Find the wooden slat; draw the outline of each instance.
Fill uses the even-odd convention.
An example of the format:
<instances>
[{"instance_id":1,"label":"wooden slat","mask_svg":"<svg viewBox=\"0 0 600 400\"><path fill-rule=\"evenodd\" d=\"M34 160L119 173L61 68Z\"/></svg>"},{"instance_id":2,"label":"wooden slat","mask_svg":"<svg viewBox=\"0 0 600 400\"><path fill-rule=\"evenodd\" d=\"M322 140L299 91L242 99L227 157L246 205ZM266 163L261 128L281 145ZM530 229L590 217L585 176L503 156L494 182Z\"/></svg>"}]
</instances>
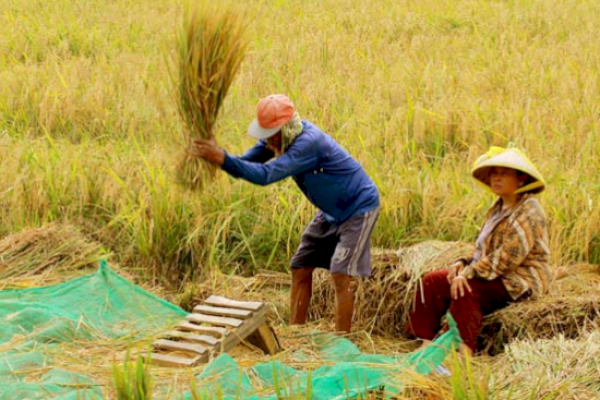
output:
<instances>
[{"instance_id":1,"label":"wooden slat","mask_svg":"<svg viewBox=\"0 0 600 400\"><path fill-rule=\"evenodd\" d=\"M178 330L208 334L215 336L218 338L224 337L228 333L226 328L220 327L210 327L202 326L188 322L181 322L174 328Z\"/></svg>"},{"instance_id":2,"label":"wooden slat","mask_svg":"<svg viewBox=\"0 0 600 400\"><path fill-rule=\"evenodd\" d=\"M259 310L265 303L259 302L249 302L239 301L228 299L224 297L211 295L211 296L203 302L210 305L217 306L235 308L248 310L255 311Z\"/></svg>"},{"instance_id":3,"label":"wooden slat","mask_svg":"<svg viewBox=\"0 0 600 400\"><path fill-rule=\"evenodd\" d=\"M143 357L145 362L149 362L154 365L169 367L191 367L199 363L205 361L202 359L207 359L207 355L203 357L204 356L199 356L192 358L188 358L170 355L156 353L152 353L149 358L145 355L141 357Z\"/></svg>"},{"instance_id":4,"label":"wooden slat","mask_svg":"<svg viewBox=\"0 0 600 400\"><path fill-rule=\"evenodd\" d=\"M245 320L243 326L240 327L234 330L222 341L218 347L221 352L226 352L230 350L251 334L260 326L266 323L266 317L267 307L263 307L262 309L258 311L249 319Z\"/></svg>"},{"instance_id":5,"label":"wooden slat","mask_svg":"<svg viewBox=\"0 0 600 400\"><path fill-rule=\"evenodd\" d=\"M236 328L242 325L243 321L239 319L226 317L220 317L207 315L198 313L186 315L186 320L198 323L205 323L219 326L223 326Z\"/></svg>"},{"instance_id":6,"label":"wooden slat","mask_svg":"<svg viewBox=\"0 0 600 400\"><path fill-rule=\"evenodd\" d=\"M193 344L165 339L160 339L152 343L154 348L173 351L180 351L191 352L202 355L208 351L204 346L197 344Z\"/></svg>"},{"instance_id":7,"label":"wooden slat","mask_svg":"<svg viewBox=\"0 0 600 400\"><path fill-rule=\"evenodd\" d=\"M165 338L177 338L185 341L201 343L210 345L214 345L219 343L220 339L218 339L213 336L198 334L191 333L182 331L173 330L166 333Z\"/></svg>"},{"instance_id":8,"label":"wooden slat","mask_svg":"<svg viewBox=\"0 0 600 400\"><path fill-rule=\"evenodd\" d=\"M199 313L210 315L220 316L231 317L242 319L249 318L252 314L252 310L247 310L230 308L222 307L217 307L205 305L199 305L194 307L193 311Z\"/></svg>"},{"instance_id":9,"label":"wooden slat","mask_svg":"<svg viewBox=\"0 0 600 400\"><path fill-rule=\"evenodd\" d=\"M267 323L263 323L250 335L243 342L247 342L259 348L266 354L272 355L278 353L281 349L280 344L273 330Z\"/></svg>"},{"instance_id":10,"label":"wooden slat","mask_svg":"<svg viewBox=\"0 0 600 400\"><path fill-rule=\"evenodd\" d=\"M269 309L265 304L257 302L239 302L216 296L210 296L206 303L211 303L215 306L203 304L194 308L195 313L189 315L171 331L167 332L164 338L154 342L155 353L150 354L152 364L175 367L190 367L203 362L207 362L210 355L228 351L244 340L246 344L251 343L261 348L267 353L272 354L280 350L280 346L276 336L273 331L268 325L266 315ZM172 354L164 354L170 351Z\"/></svg>"}]
</instances>

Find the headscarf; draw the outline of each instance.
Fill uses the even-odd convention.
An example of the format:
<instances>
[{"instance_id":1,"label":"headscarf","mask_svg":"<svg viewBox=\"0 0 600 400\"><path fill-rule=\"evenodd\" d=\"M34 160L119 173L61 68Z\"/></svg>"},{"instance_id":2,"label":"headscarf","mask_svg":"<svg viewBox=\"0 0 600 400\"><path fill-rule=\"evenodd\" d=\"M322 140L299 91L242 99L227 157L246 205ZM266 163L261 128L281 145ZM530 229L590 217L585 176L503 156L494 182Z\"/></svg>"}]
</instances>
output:
<instances>
[{"instance_id":1,"label":"headscarf","mask_svg":"<svg viewBox=\"0 0 600 400\"><path fill-rule=\"evenodd\" d=\"M284 153L291 145L296 138L301 134L303 130L302 121L297 111L293 116L281 129L281 151L276 155L278 156Z\"/></svg>"}]
</instances>

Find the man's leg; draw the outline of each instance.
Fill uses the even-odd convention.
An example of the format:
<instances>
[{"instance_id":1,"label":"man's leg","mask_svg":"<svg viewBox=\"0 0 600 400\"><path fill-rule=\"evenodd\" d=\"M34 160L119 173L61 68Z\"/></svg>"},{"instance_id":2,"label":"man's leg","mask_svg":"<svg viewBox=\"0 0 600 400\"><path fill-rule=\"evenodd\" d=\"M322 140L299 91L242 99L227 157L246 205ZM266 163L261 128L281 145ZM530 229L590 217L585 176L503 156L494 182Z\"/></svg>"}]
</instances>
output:
<instances>
[{"instance_id":1,"label":"man's leg","mask_svg":"<svg viewBox=\"0 0 600 400\"><path fill-rule=\"evenodd\" d=\"M307 313L312 294L312 277L314 268L308 267L292 269L292 285L290 297L290 310L291 308L290 324L304 324L306 321Z\"/></svg>"},{"instance_id":2,"label":"man's leg","mask_svg":"<svg viewBox=\"0 0 600 400\"><path fill-rule=\"evenodd\" d=\"M335 234L335 228L325 220L322 212L318 212L302 235L301 242L296 253L291 260L290 265L292 276L292 285L290 295L290 324L304 324L306 321L307 313L312 293L312 276L315 268L328 268L333 253L337 242Z\"/></svg>"},{"instance_id":3,"label":"man's leg","mask_svg":"<svg viewBox=\"0 0 600 400\"><path fill-rule=\"evenodd\" d=\"M339 228L339 241L336 246L331 262L331 271L336 293L336 314L335 319L336 331L345 332L350 332L354 307L354 292L351 286L351 277L366 277L371 275L370 237L379 213L379 209L375 209L345 222Z\"/></svg>"},{"instance_id":4,"label":"man's leg","mask_svg":"<svg viewBox=\"0 0 600 400\"><path fill-rule=\"evenodd\" d=\"M354 294L351 285L351 277L347 275L337 273L333 273L332 277L335 289L336 303L335 328L337 332L350 332L354 306Z\"/></svg>"}]
</instances>

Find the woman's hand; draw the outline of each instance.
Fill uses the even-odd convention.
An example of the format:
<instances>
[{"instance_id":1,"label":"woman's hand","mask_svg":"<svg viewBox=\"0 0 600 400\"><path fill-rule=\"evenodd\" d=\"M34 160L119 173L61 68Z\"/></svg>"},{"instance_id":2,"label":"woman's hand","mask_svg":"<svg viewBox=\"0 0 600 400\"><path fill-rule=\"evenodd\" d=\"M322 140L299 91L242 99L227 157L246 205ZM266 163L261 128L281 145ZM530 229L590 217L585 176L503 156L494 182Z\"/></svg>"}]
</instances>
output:
<instances>
[{"instance_id":1,"label":"woman's hand","mask_svg":"<svg viewBox=\"0 0 600 400\"><path fill-rule=\"evenodd\" d=\"M193 139L192 144L191 152L196 156L198 156L210 162L219 166L223 166L225 159L225 154L223 150L219 147L214 137L208 140L200 139Z\"/></svg>"},{"instance_id":2,"label":"woman's hand","mask_svg":"<svg viewBox=\"0 0 600 400\"><path fill-rule=\"evenodd\" d=\"M470 293L472 291L467 279L465 277L458 275L452 280L451 287L451 296L454 300L458 299L458 295L460 294L460 297L464 297L466 288Z\"/></svg>"},{"instance_id":3,"label":"woman's hand","mask_svg":"<svg viewBox=\"0 0 600 400\"><path fill-rule=\"evenodd\" d=\"M462 261L456 261L455 263L451 265L448 269L447 280L450 285L454 279L462 269L464 265Z\"/></svg>"}]
</instances>

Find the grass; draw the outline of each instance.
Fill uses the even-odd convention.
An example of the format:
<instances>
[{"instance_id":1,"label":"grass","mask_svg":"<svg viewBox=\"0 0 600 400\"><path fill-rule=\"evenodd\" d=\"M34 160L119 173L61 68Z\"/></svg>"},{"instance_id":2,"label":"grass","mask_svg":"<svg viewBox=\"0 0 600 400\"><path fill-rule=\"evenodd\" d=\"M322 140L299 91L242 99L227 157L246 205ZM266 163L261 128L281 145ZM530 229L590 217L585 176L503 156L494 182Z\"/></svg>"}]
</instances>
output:
<instances>
[{"instance_id":1,"label":"grass","mask_svg":"<svg viewBox=\"0 0 600 400\"><path fill-rule=\"evenodd\" d=\"M600 9L597 1L568 1L550 5L540 1L481 2L476 0L407 2L329 1L322 3L289 2L268 4L255 2L250 50L223 106L217 128L229 152L240 153L253 142L244 134L258 99L267 93L284 92L291 96L304 116L321 126L359 159L382 192L383 210L374 234L374 245L390 248L425 239L473 240L491 198L474 185L468 173L472 161L490 145L504 145L511 141L525 148L550 183L541 198L549 217L554 262L577 260L599 262L600 247L594 227L600 223L600 213L596 203L600 189L595 177L598 167L598 51L596 22ZM178 16L182 10L169 0L74 4L65 0L51 3L1 0L3 41L0 56L0 154L4 178L0 184L0 234L60 219L83 225L129 265L142 266L153 278L178 282L215 267L249 273L264 266L283 271L314 211L290 181L261 189L219 174L212 189L199 195L187 194L175 186L175 164L185 128L177 114L177 91L169 79L168 65L175 49ZM275 30L273 21L286 21Z\"/></svg>"},{"instance_id":2,"label":"grass","mask_svg":"<svg viewBox=\"0 0 600 400\"><path fill-rule=\"evenodd\" d=\"M153 396L152 393L153 387L152 376L150 370L150 366L144 363L142 358L138 357L135 362L131 361L129 350L128 349L123 365L113 364L113 382L116 400L151 400Z\"/></svg>"},{"instance_id":3,"label":"grass","mask_svg":"<svg viewBox=\"0 0 600 400\"><path fill-rule=\"evenodd\" d=\"M382 195L382 212L374 232L373 245L388 248L429 239L473 241L492 198L477 187L468 174L472 162L491 145L515 144L524 147L549 182L548 190L540 196L549 218L552 256L555 263L578 261L600 262L599 158L600 64L599 33L600 3L595 0L541 1L425 0L417 2L384 0L264 1L249 0L252 17L250 49L221 109L217 126L220 144L237 155L253 144L245 132L259 98L278 91L291 96L303 117L316 123L348 149L363 165L376 182ZM54 221L68 222L97 240L123 264L154 281L178 288L216 269L248 275L264 268L284 271L314 210L291 181L261 188L218 174L214 186L200 194L186 192L175 184L175 161L180 155L185 129L177 110L177 91L168 76L182 6L171 0L73 1L0 0L0 167L0 236Z\"/></svg>"}]
</instances>

